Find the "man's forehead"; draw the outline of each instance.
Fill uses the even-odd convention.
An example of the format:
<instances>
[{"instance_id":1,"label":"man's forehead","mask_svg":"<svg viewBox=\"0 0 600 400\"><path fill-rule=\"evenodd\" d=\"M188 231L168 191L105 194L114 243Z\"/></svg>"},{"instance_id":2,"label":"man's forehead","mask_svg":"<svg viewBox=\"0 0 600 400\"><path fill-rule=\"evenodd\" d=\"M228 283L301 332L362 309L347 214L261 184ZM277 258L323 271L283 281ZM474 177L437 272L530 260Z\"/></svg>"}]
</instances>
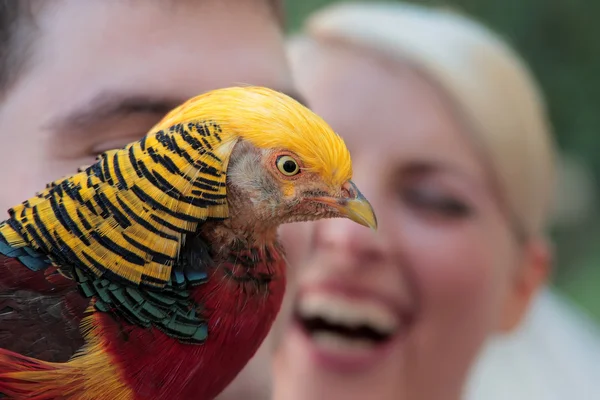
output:
<instances>
[{"instance_id":1,"label":"man's forehead","mask_svg":"<svg viewBox=\"0 0 600 400\"><path fill-rule=\"evenodd\" d=\"M52 39L52 34L60 35L62 39L87 43L93 38L99 41L105 40L115 46L129 42L132 36L122 36L123 31L127 31L132 34L143 32L146 36L146 44L152 44L165 37L165 33L196 33L203 32L207 34L209 41L217 43L235 36L237 30L231 27L238 27L242 32L249 27L257 28L256 23L260 22L259 27L274 26L278 32L282 32L272 12L269 12L269 0L257 0L241 1L235 0L197 0L191 1L169 0L139 0L119 1L91 0L83 2L71 0L51 2L36 14L36 26L45 34L36 39ZM86 27L95 28L91 35L84 35ZM228 30L232 35L214 35ZM202 35L193 38L200 41L204 40Z\"/></svg>"},{"instance_id":2,"label":"man's forehead","mask_svg":"<svg viewBox=\"0 0 600 400\"><path fill-rule=\"evenodd\" d=\"M267 63L280 62L285 58L281 31L270 13L258 10L266 7L263 1L238 2L233 0L187 2L185 6L170 7L170 13L155 5L165 1L93 1L87 2L69 1L57 3L65 5L54 7L56 11L40 14L39 28L42 34L34 41L36 57L35 64L47 69L64 60L93 78L98 69L116 74L129 68L135 68L141 78L145 72L153 74L163 72L165 66L178 66L180 73L201 74L208 69L243 71L246 64L258 64L261 59ZM238 57L237 63L224 57ZM269 72L263 64L261 72Z\"/></svg>"},{"instance_id":3,"label":"man's forehead","mask_svg":"<svg viewBox=\"0 0 600 400\"><path fill-rule=\"evenodd\" d=\"M217 88L241 84L249 84L265 86L297 96L291 88L291 78L286 62L281 33L270 13L261 13L247 4L257 7L268 3L260 1L243 2L246 6L238 5L237 1L226 0L203 2L199 7L192 6L185 12L157 12L146 1L118 2L90 1L90 8L98 7L96 12L73 1L65 2L75 8L64 13L82 14L89 30L77 30L84 22L79 20L55 26L55 31L40 39L38 63L34 65L37 85L48 95L46 102L55 111L45 124L60 125L67 123L77 126L98 118L135 113L163 114L190 97ZM54 18L65 20L65 15ZM129 8L121 4L130 4ZM272 23L266 23L270 17Z\"/></svg>"}]
</instances>

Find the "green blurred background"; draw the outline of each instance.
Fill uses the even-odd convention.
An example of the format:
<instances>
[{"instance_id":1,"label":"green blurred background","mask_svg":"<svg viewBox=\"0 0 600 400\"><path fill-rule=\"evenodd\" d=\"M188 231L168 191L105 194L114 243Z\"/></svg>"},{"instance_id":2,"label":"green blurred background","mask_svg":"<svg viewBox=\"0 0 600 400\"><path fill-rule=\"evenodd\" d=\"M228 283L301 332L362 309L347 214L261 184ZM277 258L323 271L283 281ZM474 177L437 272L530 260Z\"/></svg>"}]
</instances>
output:
<instances>
[{"instance_id":1,"label":"green blurred background","mask_svg":"<svg viewBox=\"0 0 600 400\"><path fill-rule=\"evenodd\" d=\"M566 185L558 191L563 205L560 220L556 223L552 233L556 247L556 263L553 279L554 286L572 299L600 321L600 202L594 195L600 186L600 65L600 24L597 18L600 14L600 0L452 0L442 1L414 0L408 2L451 8L475 18L501 34L526 60L543 88L557 142L568 162L563 167ZM289 31L293 32L299 29L307 15L319 8L338 1L334 0L285 0Z\"/></svg>"}]
</instances>

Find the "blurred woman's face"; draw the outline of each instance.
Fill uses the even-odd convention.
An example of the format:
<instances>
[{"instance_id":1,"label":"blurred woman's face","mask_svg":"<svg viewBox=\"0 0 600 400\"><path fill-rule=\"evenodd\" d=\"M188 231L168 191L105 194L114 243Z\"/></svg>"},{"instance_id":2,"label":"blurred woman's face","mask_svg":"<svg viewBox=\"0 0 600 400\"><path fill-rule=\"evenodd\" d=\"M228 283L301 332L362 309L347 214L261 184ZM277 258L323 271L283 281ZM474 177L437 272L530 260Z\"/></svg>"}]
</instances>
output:
<instances>
[{"instance_id":1,"label":"blurred woman's face","mask_svg":"<svg viewBox=\"0 0 600 400\"><path fill-rule=\"evenodd\" d=\"M519 252L479 157L448 101L435 86L410 67L381 60L358 50L336 47L315 51L311 60L295 66L299 87L314 110L325 118L346 141L353 158L354 180L375 208L379 223L377 232L342 219L291 225L282 230L292 272L296 274L298 289L292 300L293 319L286 327L275 358L275 398L280 399L457 399L469 367L486 337L502 324L514 274L519 262Z\"/></svg>"}]
</instances>

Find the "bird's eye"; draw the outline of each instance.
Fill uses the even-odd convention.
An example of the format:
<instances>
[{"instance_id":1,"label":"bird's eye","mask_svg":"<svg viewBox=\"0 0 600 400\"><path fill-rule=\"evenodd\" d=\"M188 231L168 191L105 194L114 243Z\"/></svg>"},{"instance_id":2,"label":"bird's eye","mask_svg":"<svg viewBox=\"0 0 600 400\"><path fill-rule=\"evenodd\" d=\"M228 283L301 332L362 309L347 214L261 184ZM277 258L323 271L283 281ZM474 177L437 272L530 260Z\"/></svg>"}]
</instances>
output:
<instances>
[{"instance_id":1,"label":"bird's eye","mask_svg":"<svg viewBox=\"0 0 600 400\"><path fill-rule=\"evenodd\" d=\"M301 171L296 161L290 156L286 155L278 156L276 163L277 167L281 173L287 176L292 176L297 174Z\"/></svg>"}]
</instances>

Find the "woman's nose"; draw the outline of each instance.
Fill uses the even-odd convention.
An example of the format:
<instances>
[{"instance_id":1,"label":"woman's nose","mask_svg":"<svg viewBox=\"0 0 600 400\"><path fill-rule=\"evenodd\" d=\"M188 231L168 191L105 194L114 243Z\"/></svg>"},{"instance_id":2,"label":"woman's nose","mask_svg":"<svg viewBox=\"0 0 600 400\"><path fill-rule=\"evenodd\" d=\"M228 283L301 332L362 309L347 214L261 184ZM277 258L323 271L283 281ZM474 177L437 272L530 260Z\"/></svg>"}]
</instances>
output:
<instances>
[{"instance_id":1,"label":"woman's nose","mask_svg":"<svg viewBox=\"0 0 600 400\"><path fill-rule=\"evenodd\" d=\"M349 256L363 260L376 261L384 257L388 250L387 241L380 231L374 231L368 228L346 219L340 218L334 218L317 222L314 227L313 246L318 249L335 252L339 251L344 253Z\"/></svg>"}]
</instances>

